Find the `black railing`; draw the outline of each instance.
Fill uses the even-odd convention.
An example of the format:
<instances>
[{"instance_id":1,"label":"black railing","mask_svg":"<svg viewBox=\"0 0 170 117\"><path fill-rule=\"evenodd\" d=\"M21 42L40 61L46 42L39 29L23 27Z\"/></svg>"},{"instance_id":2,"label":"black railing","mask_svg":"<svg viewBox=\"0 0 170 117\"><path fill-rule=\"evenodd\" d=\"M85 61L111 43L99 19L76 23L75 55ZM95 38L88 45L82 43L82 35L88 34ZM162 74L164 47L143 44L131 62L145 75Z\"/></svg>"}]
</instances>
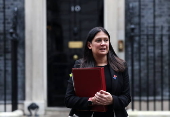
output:
<instances>
[{"instance_id":1,"label":"black railing","mask_svg":"<svg viewBox=\"0 0 170 117\"><path fill-rule=\"evenodd\" d=\"M131 0L126 0L126 51L126 61L128 61L129 65L131 85L131 89L132 101L131 106L132 110L155 110L153 111L160 110L170 110L170 54L169 49L170 51L170 30L169 23L161 21L159 15L160 15L163 20L168 20L167 15L159 11L163 7L166 9L163 5L159 5L159 2L156 0L146 0L148 1L140 0L133 1ZM166 4L166 2L163 3Z\"/></svg>"},{"instance_id":2,"label":"black railing","mask_svg":"<svg viewBox=\"0 0 170 117\"><path fill-rule=\"evenodd\" d=\"M3 28L3 45L4 43L3 50L3 61L4 65L3 63L4 67L3 73L4 79L4 110L6 113L6 101L7 103L6 99L7 101L6 94L7 96L6 89L6 78L7 80L6 73L6 10L5 12L6 8L6 5L5 0L3 0L3 23L4 21Z\"/></svg>"},{"instance_id":3,"label":"black railing","mask_svg":"<svg viewBox=\"0 0 170 117\"><path fill-rule=\"evenodd\" d=\"M131 84L132 94L131 92L132 98L132 109L134 109L134 102L133 104L134 100L134 61L133 63L134 59L134 50L133 45L134 47L134 40L133 42L134 38L134 32L135 28L134 25L131 25L131 33L130 37L131 41Z\"/></svg>"},{"instance_id":4,"label":"black railing","mask_svg":"<svg viewBox=\"0 0 170 117\"><path fill-rule=\"evenodd\" d=\"M1 96L0 97L1 105L5 106L4 107L4 109L0 111L4 111L5 113L7 110L7 104L11 104L12 108L11 111L17 110L18 100L18 95L17 90L18 92L17 75L17 32L16 34L17 26L17 8L15 8L13 13L14 15L12 21L12 26L10 30L11 40L11 46L10 43L9 34L8 32L6 18L7 18L6 11L7 10L6 5L6 0L3 0L2 5L1 3L0 7L3 8L3 12L1 12L3 21L2 26L1 28L0 26L0 92ZM11 55L11 56L8 55L12 54ZM10 68L11 65L11 70ZM11 76L10 74L11 72Z\"/></svg>"},{"instance_id":5,"label":"black railing","mask_svg":"<svg viewBox=\"0 0 170 117\"><path fill-rule=\"evenodd\" d=\"M17 15L18 11L17 7L15 8L14 9L14 13L12 25L11 30L10 28L9 32L11 36L11 71L12 75L11 73L12 89L12 98L11 96L12 104L12 111L17 110L18 108L18 80L17 76L18 76L17 72L18 74L17 69L17 56L18 40L18 36L16 30L17 32Z\"/></svg>"},{"instance_id":6,"label":"black railing","mask_svg":"<svg viewBox=\"0 0 170 117\"><path fill-rule=\"evenodd\" d=\"M170 27L156 26L146 26L144 33L137 34L133 25L131 27L131 34L129 37L129 41L131 44L131 53L130 51L131 57L130 67L131 73L130 71L131 85L132 102L131 104L132 110L136 109L141 110L155 110L153 111L160 110L170 110L170 57L170 34L164 32L170 31ZM164 105L166 100L169 104L168 106ZM139 104L140 105L135 107L135 103ZM157 34L156 32L155 34L153 30L157 31ZM145 107L141 105L145 103ZM159 105L157 104L159 101Z\"/></svg>"}]
</instances>

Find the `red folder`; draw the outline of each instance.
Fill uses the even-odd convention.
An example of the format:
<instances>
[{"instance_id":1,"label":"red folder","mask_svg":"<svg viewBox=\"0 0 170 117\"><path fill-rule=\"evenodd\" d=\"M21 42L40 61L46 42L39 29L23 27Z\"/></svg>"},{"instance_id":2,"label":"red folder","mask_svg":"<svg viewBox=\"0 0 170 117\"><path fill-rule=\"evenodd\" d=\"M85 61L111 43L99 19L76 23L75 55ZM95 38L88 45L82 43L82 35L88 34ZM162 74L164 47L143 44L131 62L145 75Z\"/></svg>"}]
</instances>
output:
<instances>
[{"instance_id":1,"label":"red folder","mask_svg":"<svg viewBox=\"0 0 170 117\"><path fill-rule=\"evenodd\" d=\"M106 85L104 71L104 67L95 67L93 68L72 68L73 78L74 87L76 95L80 97L93 97L96 93L97 92L101 90L102 90L106 91ZM108 111L107 110L107 106L97 105L93 105L91 111L104 112Z\"/></svg>"}]
</instances>

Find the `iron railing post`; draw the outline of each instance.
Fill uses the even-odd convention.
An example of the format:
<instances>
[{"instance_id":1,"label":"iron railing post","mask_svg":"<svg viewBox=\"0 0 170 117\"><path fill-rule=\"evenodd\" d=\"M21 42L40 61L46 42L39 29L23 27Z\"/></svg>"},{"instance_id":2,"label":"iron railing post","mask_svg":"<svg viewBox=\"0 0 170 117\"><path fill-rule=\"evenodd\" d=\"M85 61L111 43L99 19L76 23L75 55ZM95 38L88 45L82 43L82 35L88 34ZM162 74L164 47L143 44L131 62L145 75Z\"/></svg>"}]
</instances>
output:
<instances>
[{"instance_id":1,"label":"iron railing post","mask_svg":"<svg viewBox=\"0 0 170 117\"><path fill-rule=\"evenodd\" d=\"M139 22L138 26L139 24L138 31L138 35L139 33L138 37L139 35L138 44L139 58L138 62L139 60L139 110L142 110L141 101L142 92L141 87L142 89L141 85L142 87L141 80L141 0L137 1L139 2L139 12L138 10L139 16Z\"/></svg>"},{"instance_id":2,"label":"iron railing post","mask_svg":"<svg viewBox=\"0 0 170 117\"><path fill-rule=\"evenodd\" d=\"M170 73L168 72L168 86L169 84L168 88L169 92L168 91L169 95L169 99L168 97L169 105L169 111L170 109ZM170 51L168 51L168 63L169 61L168 66L168 70L169 72L170 70ZM168 35L168 50L170 50L170 32ZM170 25L168 28L169 32L170 30Z\"/></svg>"},{"instance_id":3,"label":"iron railing post","mask_svg":"<svg viewBox=\"0 0 170 117\"><path fill-rule=\"evenodd\" d=\"M18 108L18 86L17 71L17 49L18 43L17 28L17 13L18 9L16 7L14 10L14 14L12 27L9 32L10 32L11 38L12 38L11 41L11 70L12 74L11 78L12 84L12 100L11 98L12 104L12 111L17 110Z\"/></svg>"},{"instance_id":4,"label":"iron railing post","mask_svg":"<svg viewBox=\"0 0 170 117\"><path fill-rule=\"evenodd\" d=\"M132 110L134 110L134 47L133 49L134 41L134 34L135 26L133 25L132 24L130 28L131 32L130 38L131 40L131 87L132 101Z\"/></svg>"},{"instance_id":5,"label":"iron railing post","mask_svg":"<svg viewBox=\"0 0 170 117\"><path fill-rule=\"evenodd\" d=\"M156 63L156 49L155 51L156 47L155 45L156 43L155 44L156 41L155 35L156 33L155 29L156 25L156 21L155 23L156 19L156 13L155 15L156 11L156 7L155 9L156 5L156 1L154 0L153 1L153 41L154 39L153 44L154 42L153 46L154 44L153 49L154 47L153 52L154 50L153 55L153 63ZM156 66L157 65L153 64L154 69L153 70L153 89L156 89L156 74L155 76L156 72ZM154 94L153 98L154 97L153 101L154 111L156 111L156 90L153 90L153 96Z\"/></svg>"},{"instance_id":6,"label":"iron railing post","mask_svg":"<svg viewBox=\"0 0 170 117\"><path fill-rule=\"evenodd\" d=\"M161 40L160 44L161 42L161 76L162 74L161 83L161 110L163 111L164 106L163 108L164 105L163 102L164 101L163 96L164 98L163 94L164 96L164 85L163 87L164 83L163 85L164 81L164 77L163 68L164 68L163 63L163 51L164 53L163 48L163 26L161 26L161 35L159 36L161 36L160 40Z\"/></svg>"},{"instance_id":7,"label":"iron railing post","mask_svg":"<svg viewBox=\"0 0 170 117\"><path fill-rule=\"evenodd\" d=\"M3 26L4 36L3 42L4 44L4 49L3 47L4 51L3 49L4 59L4 110L6 113L6 99L7 101L6 96L7 98L6 94L7 96L6 89L6 78L7 80L6 75L6 10L5 12L6 8L6 4L5 0L3 0L3 18L4 26L3 24L4 28Z\"/></svg>"},{"instance_id":8,"label":"iron railing post","mask_svg":"<svg viewBox=\"0 0 170 117\"><path fill-rule=\"evenodd\" d=\"M146 29L147 33L146 34L146 71L147 69L146 78L147 76L146 83L146 87L147 91L146 92L146 103L147 101L146 108L148 112L149 110L149 28L147 25ZM147 79L148 79L148 80L147 81Z\"/></svg>"}]
</instances>

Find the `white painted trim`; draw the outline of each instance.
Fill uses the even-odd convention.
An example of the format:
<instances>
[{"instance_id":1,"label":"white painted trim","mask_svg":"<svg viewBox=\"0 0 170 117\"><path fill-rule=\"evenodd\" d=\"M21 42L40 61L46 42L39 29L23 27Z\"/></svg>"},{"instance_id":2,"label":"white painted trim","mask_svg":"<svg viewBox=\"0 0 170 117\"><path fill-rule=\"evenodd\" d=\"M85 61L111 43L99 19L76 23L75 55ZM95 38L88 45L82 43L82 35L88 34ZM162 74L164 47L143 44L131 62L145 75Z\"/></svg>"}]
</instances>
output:
<instances>
[{"instance_id":1,"label":"white painted trim","mask_svg":"<svg viewBox=\"0 0 170 117\"><path fill-rule=\"evenodd\" d=\"M25 97L24 108L24 112L28 114L27 106L33 102L38 104L40 108L38 112L38 114L45 114L46 103L47 97L47 69L46 71L47 67L46 54L47 56L46 49L46 22L46 0L25 0L25 52L25 67L26 71L25 88L25 92L26 96Z\"/></svg>"},{"instance_id":2,"label":"white painted trim","mask_svg":"<svg viewBox=\"0 0 170 117\"><path fill-rule=\"evenodd\" d=\"M44 21L43 20L44 24L43 28L44 26L43 30L44 34L43 32L44 36L43 34L44 39L43 42L44 40L43 45L44 43L43 48L44 53L43 58L43 64L44 62L43 66L44 64L43 69L44 73L43 71L44 83L44 95L45 107L47 107L47 28L46 30L47 24L47 14L46 16L47 11L46 2L48 0L46 0L43 2L43 6L44 10L43 8L44 12L43 10L44 14L43 16L45 17L43 19Z\"/></svg>"},{"instance_id":3,"label":"white painted trim","mask_svg":"<svg viewBox=\"0 0 170 117\"><path fill-rule=\"evenodd\" d=\"M104 3L104 26L109 33L111 37L111 43L115 51L120 58L125 59L125 47L123 52L119 52L118 49L118 42L119 40L123 40L125 44L125 0L105 0Z\"/></svg>"},{"instance_id":4,"label":"white painted trim","mask_svg":"<svg viewBox=\"0 0 170 117\"><path fill-rule=\"evenodd\" d=\"M109 33L111 38L111 40L110 40L113 47L116 53L117 53L117 25L118 27L117 22L118 18L117 17L117 0L105 0L104 3L104 19L105 17L104 22L104 26Z\"/></svg>"}]
</instances>

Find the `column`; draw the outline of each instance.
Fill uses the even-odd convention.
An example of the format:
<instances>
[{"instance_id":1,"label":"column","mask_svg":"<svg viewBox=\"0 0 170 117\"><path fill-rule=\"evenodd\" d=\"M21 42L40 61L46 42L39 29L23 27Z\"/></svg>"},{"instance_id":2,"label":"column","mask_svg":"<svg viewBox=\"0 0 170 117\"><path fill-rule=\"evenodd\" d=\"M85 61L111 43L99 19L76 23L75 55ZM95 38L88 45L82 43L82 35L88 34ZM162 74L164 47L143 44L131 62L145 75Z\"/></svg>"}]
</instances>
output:
<instances>
[{"instance_id":1,"label":"column","mask_svg":"<svg viewBox=\"0 0 170 117\"><path fill-rule=\"evenodd\" d=\"M46 84L47 86L46 75L46 27L46 0L25 0L25 67L26 71L25 88L25 97L24 108L25 114L29 114L27 108L32 102L36 103L39 107L38 114L43 114L45 113L47 94L47 89Z\"/></svg>"},{"instance_id":2,"label":"column","mask_svg":"<svg viewBox=\"0 0 170 117\"><path fill-rule=\"evenodd\" d=\"M125 45L125 0L105 0L104 3L104 26L108 31L111 37L111 43L115 51L120 58L125 59L125 49L121 52L118 51L118 42L119 40L123 40L123 41Z\"/></svg>"}]
</instances>

